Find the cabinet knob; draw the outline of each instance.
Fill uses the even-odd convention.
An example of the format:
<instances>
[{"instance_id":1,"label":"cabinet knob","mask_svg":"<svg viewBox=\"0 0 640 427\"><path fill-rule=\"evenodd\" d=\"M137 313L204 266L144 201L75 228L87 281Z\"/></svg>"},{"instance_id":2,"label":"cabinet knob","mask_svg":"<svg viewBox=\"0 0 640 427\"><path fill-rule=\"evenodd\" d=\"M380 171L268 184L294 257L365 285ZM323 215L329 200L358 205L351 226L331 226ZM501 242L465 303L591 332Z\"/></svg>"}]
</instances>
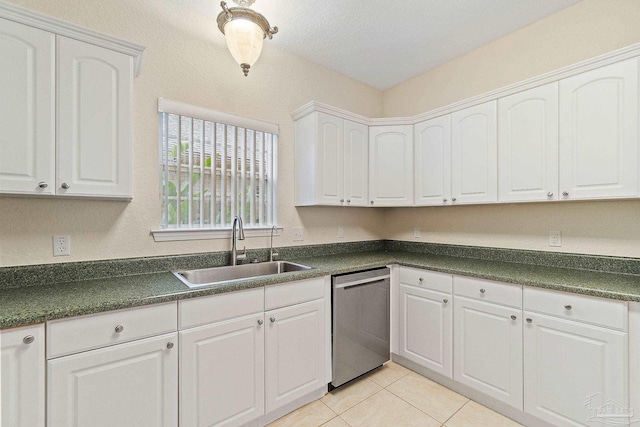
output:
<instances>
[{"instance_id":1,"label":"cabinet knob","mask_svg":"<svg viewBox=\"0 0 640 427\"><path fill-rule=\"evenodd\" d=\"M547 195L548 199L549 198L553 197L554 193L552 192L548 192Z\"/></svg>"},{"instance_id":2,"label":"cabinet knob","mask_svg":"<svg viewBox=\"0 0 640 427\"><path fill-rule=\"evenodd\" d=\"M344 203L344 199L340 199L340 203Z\"/></svg>"},{"instance_id":3,"label":"cabinet knob","mask_svg":"<svg viewBox=\"0 0 640 427\"><path fill-rule=\"evenodd\" d=\"M62 183L61 186L62 189L66 189L65 190L70 188L70 185L66 183Z\"/></svg>"},{"instance_id":4,"label":"cabinet knob","mask_svg":"<svg viewBox=\"0 0 640 427\"><path fill-rule=\"evenodd\" d=\"M124 329L125 328L121 325L117 325L115 328L115 332L117 333L121 333Z\"/></svg>"},{"instance_id":5,"label":"cabinet knob","mask_svg":"<svg viewBox=\"0 0 640 427\"><path fill-rule=\"evenodd\" d=\"M516 320L518 318L514 315L512 315L509 317L513 320Z\"/></svg>"},{"instance_id":6,"label":"cabinet knob","mask_svg":"<svg viewBox=\"0 0 640 427\"><path fill-rule=\"evenodd\" d=\"M565 197L566 197L570 194L566 191L563 191L562 195Z\"/></svg>"},{"instance_id":7,"label":"cabinet knob","mask_svg":"<svg viewBox=\"0 0 640 427\"><path fill-rule=\"evenodd\" d=\"M274 317L270 317L270 321L271 323L275 323L276 322L276 318Z\"/></svg>"},{"instance_id":8,"label":"cabinet knob","mask_svg":"<svg viewBox=\"0 0 640 427\"><path fill-rule=\"evenodd\" d=\"M443 203L445 203L449 200L447 198L443 198Z\"/></svg>"},{"instance_id":9,"label":"cabinet knob","mask_svg":"<svg viewBox=\"0 0 640 427\"><path fill-rule=\"evenodd\" d=\"M528 323L532 323L532 319L530 318L526 318L526 322Z\"/></svg>"},{"instance_id":10,"label":"cabinet knob","mask_svg":"<svg viewBox=\"0 0 640 427\"><path fill-rule=\"evenodd\" d=\"M374 203L373 199L371 202L370 200L370 204L373 205Z\"/></svg>"},{"instance_id":11,"label":"cabinet knob","mask_svg":"<svg viewBox=\"0 0 640 427\"><path fill-rule=\"evenodd\" d=\"M564 305L564 308L567 310L571 310L572 308L572 306L570 305Z\"/></svg>"},{"instance_id":12,"label":"cabinet knob","mask_svg":"<svg viewBox=\"0 0 640 427\"><path fill-rule=\"evenodd\" d=\"M166 348L168 349L172 349L174 347L174 343L173 342L169 342L166 344Z\"/></svg>"},{"instance_id":13,"label":"cabinet knob","mask_svg":"<svg viewBox=\"0 0 640 427\"><path fill-rule=\"evenodd\" d=\"M26 344L30 344L34 342L35 340L34 336L30 335L28 335L23 338L23 343Z\"/></svg>"},{"instance_id":14,"label":"cabinet knob","mask_svg":"<svg viewBox=\"0 0 640 427\"><path fill-rule=\"evenodd\" d=\"M446 304L448 303L448 299L443 299L443 303Z\"/></svg>"},{"instance_id":15,"label":"cabinet knob","mask_svg":"<svg viewBox=\"0 0 640 427\"><path fill-rule=\"evenodd\" d=\"M486 290L483 288L481 288L480 291L481 294L485 294Z\"/></svg>"},{"instance_id":16,"label":"cabinet knob","mask_svg":"<svg viewBox=\"0 0 640 427\"><path fill-rule=\"evenodd\" d=\"M40 182L38 185L39 188L43 189L48 187L48 184L45 182Z\"/></svg>"},{"instance_id":17,"label":"cabinet knob","mask_svg":"<svg viewBox=\"0 0 640 427\"><path fill-rule=\"evenodd\" d=\"M452 200L452 202L456 202L458 200L454 197L450 200Z\"/></svg>"},{"instance_id":18,"label":"cabinet knob","mask_svg":"<svg viewBox=\"0 0 640 427\"><path fill-rule=\"evenodd\" d=\"M262 325L263 324L263 320L261 319L260 318L257 322L258 325Z\"/></svg>"},{"instance_id":19,"label":"cabinet knob","mask_svg":"<svg viewBox=\"0 0 640 427\"><path fill-rule=\"evenodd\" d=\"M419 279L419 282L423 282L424 280L421 276Z\"/></svg>"},{"instance_id":20,"label":"cabinet knob","mask_svg":"<svg viewBox=\"0 0 640 427\"><path fill-rule=\"evenodd\" d=\"M347 199L347 200L348 205L351 201L350 199Z\"/></svg>"}]
</instances>

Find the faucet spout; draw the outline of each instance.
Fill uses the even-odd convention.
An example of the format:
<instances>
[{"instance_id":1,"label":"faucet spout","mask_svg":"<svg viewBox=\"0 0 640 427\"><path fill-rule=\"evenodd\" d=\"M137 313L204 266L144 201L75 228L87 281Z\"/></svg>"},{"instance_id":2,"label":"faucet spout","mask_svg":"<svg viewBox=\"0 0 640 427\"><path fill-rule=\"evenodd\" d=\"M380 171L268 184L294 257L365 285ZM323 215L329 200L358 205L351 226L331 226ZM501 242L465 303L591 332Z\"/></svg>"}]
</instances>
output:
<instances>
[{"instance_id":1,"label":"faucet spout","mask_svg":"<svg viewBox=\"0 0 640 427\"><path fill-rule=\"evenodd\" d=\"M242 254L238 255L237 252L237 240L245 240L245 237L243 228L243 224L242 220L240 216L235 216L232 226L232 240L231 263L233 266L237 265L238 259L246 259L246 249Z\"/></svg>"}]
</instances>

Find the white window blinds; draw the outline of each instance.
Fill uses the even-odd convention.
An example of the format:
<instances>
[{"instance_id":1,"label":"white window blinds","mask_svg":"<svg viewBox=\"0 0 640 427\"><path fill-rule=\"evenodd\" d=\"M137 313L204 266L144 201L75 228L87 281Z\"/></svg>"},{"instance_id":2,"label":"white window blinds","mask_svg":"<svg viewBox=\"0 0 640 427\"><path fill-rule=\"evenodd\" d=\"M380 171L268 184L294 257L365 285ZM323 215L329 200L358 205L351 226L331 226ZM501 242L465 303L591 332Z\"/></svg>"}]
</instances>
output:
<instances>
[{"instance_id":1,"label":"white window blinds","mask_svg":"<svg viewBox=\"0 0 640 427\"><path fill-rule=\"evenodd\" d=\"M160 130L161 229L219 229L230 228L234 216L241 215L246 227L262 228L276 225L277 163L278 126L273 124L190 106L186 104L160 99L159 104Z\"/></svg>"}]
</instances>

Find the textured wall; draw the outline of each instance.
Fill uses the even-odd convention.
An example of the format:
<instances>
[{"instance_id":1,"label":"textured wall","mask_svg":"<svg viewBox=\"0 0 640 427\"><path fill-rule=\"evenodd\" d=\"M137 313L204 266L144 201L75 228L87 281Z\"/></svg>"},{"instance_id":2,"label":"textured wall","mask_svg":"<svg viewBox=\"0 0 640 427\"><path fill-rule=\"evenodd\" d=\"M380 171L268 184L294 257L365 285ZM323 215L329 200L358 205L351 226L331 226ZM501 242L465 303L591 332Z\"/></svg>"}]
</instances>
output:
<instances>
[{"instance_id":1,"label":"textured wall","mask_svg":"<svg viewBox=\"0 0 640 427\"><path fill-rule=\"evenodd\" d=\"M388 90L384 94L384 113L386 117L414 115L514 83L597 55L640 42L640 0L585 0L579 3ZM396 209L385 210L385 238L412 240L412 227L419 226L422 232L420 241L543 250L640 257L640 200L556 203L528 203L524 204ZM549 248L547 235L549 230L562 230L563 246L559 248Z\"/></svg>"},{"instance_id":2,"label":"textured wall","mask_svg":"<svg viewBox=\"0 0 640 427\"><path fill-rule=\"evenodd\" d=\"M229 239L156 243L148 232L159 224L158 175L157 97L163 97L279 124L281 129L279 155L279 224L285 227L285 234L275 240L277 245L291 245L291 227L305 227L305 244L336 241L337 225L345 227L344 241L377 239L383 213L375 210L327 208L315 209L293 207L293 124L289 113L312 99L372 117L382 114L382 92L313 63L282 51L267 40L260 59L246 79L229 53L215 24L218 8L217 2L193 0L9 0L16 4L54 16L146 46L141 74L134 82L134 197L131 203L107 201L22 198L0 198L0 266L201 252L230 249ZM52 235L67 234L71 236L71 257L52 257ZM249 238L245 241L247 248L268 246L268 238Z\"/></svg>"}]
</instances>

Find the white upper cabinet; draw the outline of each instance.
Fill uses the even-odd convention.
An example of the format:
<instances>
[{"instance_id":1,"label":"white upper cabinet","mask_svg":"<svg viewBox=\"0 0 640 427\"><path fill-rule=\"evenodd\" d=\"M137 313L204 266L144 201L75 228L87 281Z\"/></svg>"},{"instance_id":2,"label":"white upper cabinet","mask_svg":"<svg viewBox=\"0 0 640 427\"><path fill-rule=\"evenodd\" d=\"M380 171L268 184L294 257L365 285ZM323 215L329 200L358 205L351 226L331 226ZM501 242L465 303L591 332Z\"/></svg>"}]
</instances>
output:
<instances>
[{"instance_id":1,"label":"white upper cabinet","mask_svg":"<svg viewBox=\"0 0 640 427\"><path fill-rule=\"evenodd\" d=\"M503 98L498 101L498 151L499 201L506 202L558 200L558 83L552 83Z\"/></svg>"},{"instance_id":2,"label":"white upper cabinet","mask_svg":"<svg viewBox=\"0 0 640 427\"><path fill-rule=\"evenodd\" d=\"M451 203L451 115L447 115L419 123L414 126L415 146L415 187L414 202L416 206L446 205Z\"/></svg>"},{"instance_id":3,"label":"white upper cabinet","mask_svg":"<svg viewBox=\"0 0 640 427\"><path fill-rule=\"evenodd\" d=\"M51 33L0 18L0 54L3 59L0 62L0 139L0 193L32 194L53 194L55 190L54 160L55 156L55 35Z\"/></svg>"},{"instance_id":4,"label":"white upper cabinet","mask_svg":"<svg viewBox=\"0 0 640 427\"><path fill-rule=\"evenodd\" d=\"M296 161L296 205L301 206L309 205L364 206L367 202L367 193L368 130L367 126L320 112L314 112L296 121L295 127Z\"/></svg>"},{"instance_id":5,"label":"white upper cabinet","mask_svg":"<svg viewBox=\"0 0 640 427\"><path fill-rule=\"evenodd\" d=\"M629 60L586 72L560 81L560 187L560 199L582 199L637 196L638 192L638 58Z\"/></svg>"},{"instance_id":6,"label":"white upper cabinet","mask_svg":"<svg viewBox=\"0 0 640 427\"><path fill-rule=\"evenodd\" d=\"M397 126L375 126L369 128L369 190L370 206L413 206L413 183L414 179L413 168L413 125L399 125Z\"/></svg>"},{"instance_id":7,"label":"white upper cabinet","mask_svg":"<svg viewBox=\"0 0 640 427\"><path fill-rule=\"evenodd\" d=\"M58 37L58 147L57 194L64 195L131 197L132 128L131 124L132 104L133 60L131 56L63 37Z\"/></svg>"},{"instance_id":8,"label":"white upper cabinet","mask_svg":"<svg viewBox=\"0 0 640 427\"><path fill-rule=\"evenodd\" d=\"M488 203L497 201L497 158L496 101L491 101L476 106L452 113L452 199L453 204L468 203Z\"/></svg>"},{"instance_id":9,"label":"white upper cabinet","mask_svg":"<svg viewBox=\"0 0 640 427\"><path fill-rule=\"evenodd\" d=\"M121 199L131 199L132 151L132 88L134 75L140 62L142 47L21 8L0 2L0 16L9 16L10 20L0 19L0 99L0 194L75 196Z\"/></svg>"}]
</instances>

